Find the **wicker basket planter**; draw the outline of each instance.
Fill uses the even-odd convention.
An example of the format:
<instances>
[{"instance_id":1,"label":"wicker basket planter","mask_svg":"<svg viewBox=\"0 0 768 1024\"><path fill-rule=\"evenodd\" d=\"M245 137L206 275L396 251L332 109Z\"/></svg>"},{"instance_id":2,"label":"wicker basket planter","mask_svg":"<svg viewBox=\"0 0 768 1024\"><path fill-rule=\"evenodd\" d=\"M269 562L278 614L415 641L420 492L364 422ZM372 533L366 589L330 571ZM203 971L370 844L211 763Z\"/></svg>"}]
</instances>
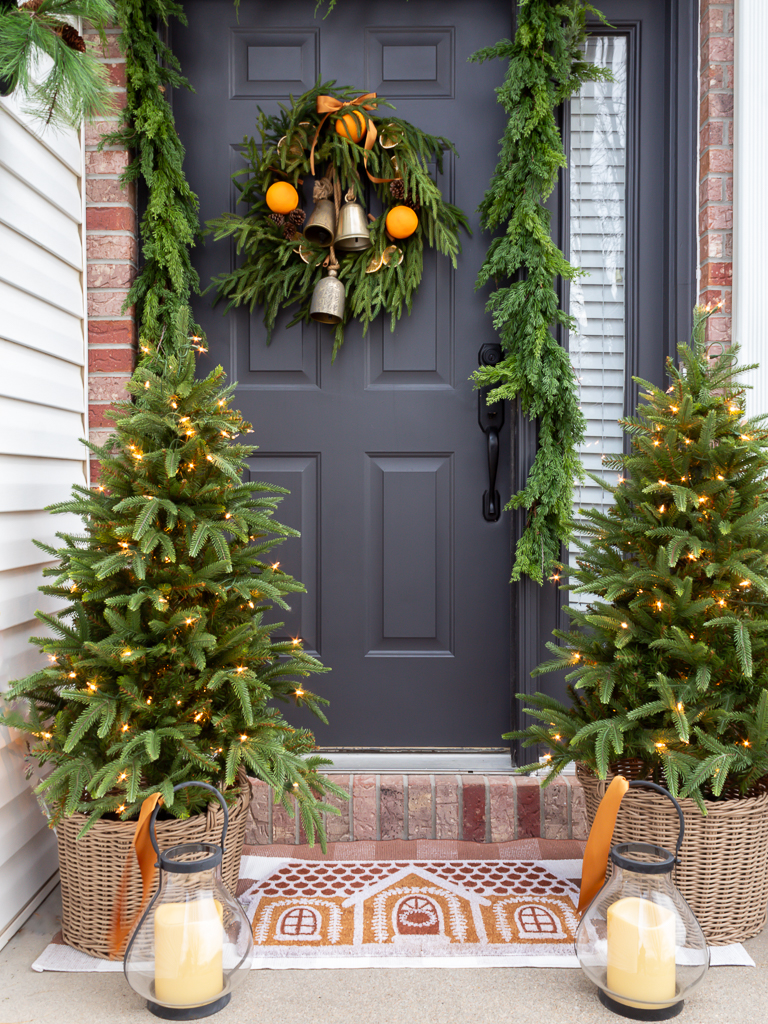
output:
<instances>
[{"instance_id":1,"label":"wicker basket planter","mask_svg":"<svg viewBox=\"0 0 768 1024\"><path fill-rule=\"evenodd\" d=\"M706 801L707 815L703 816L692 799L681 800L685 823L685 835L681 853L681 864L674 870L673 881L695 913L709 944L724 945L750 938L762 930L768 915L768 792L757 796L719 801ZM651 842L673 850L677 839L679 825L676 810L666 798L648 791L629 790L622 800L613 838L613 844L629 842ZM588 820L591 828L597 808L610 780L600 781L584 765L577 765L577 773L585 794Z\"/></svg>"},{"instance_id":2,"label":"wicker basket planter","mask_svg":"<svg viewBox=\"0 0 768 1024\"><path fill-rule=\"evenodd\" d=\"M108 933L118 888L126 860L131 853L136 823L100 820L81 840L76 838L86 821L85 815L77 814L63 820L57 827L57 832L62 898L62 935L65 943L94 957L108 959ZM218 803L210 803L206 813L182 820L158 821L156 827L158 845L163 850L183 843L196 842L220 843L223 813ZM230 810L222 870L224 882L232 892L236 891L251 792L247 780L241 779L238 801ZM125 907L130 920L141 905L141 878L134 860Z\"/></svg>"}]
</instances>

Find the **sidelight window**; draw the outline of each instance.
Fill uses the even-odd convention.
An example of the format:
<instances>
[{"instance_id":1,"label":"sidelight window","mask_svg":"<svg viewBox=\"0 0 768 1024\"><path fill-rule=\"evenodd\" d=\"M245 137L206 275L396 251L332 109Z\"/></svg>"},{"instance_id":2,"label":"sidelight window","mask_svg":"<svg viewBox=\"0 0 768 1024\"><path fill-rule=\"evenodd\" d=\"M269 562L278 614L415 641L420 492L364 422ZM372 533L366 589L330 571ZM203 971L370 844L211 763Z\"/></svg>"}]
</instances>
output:
<instances>
[{"instance_id":1,"label":"sidelight window","mask_svg":"<svg viewBox=\"0 0 768 1024\"><path fill-rule=\"evenodd\" d=\"M612 71L614 82L587 82L570 104L569 169L570 261L588 275L572 281L570 288L570 311L578 327L569 337L570 354L579 384L580 404L587 421L586 439L579 452L585 469L610 483L616 483L616 473L603 467L603 456L622 452L623 434L617 422L624 412L626 345L625 293L627 129L627 39L621 35L591 35L586 44L587 59ZM612 497L589 478L573 492L577 523L580 509L591 508L607 509ZM570 595L568 603L576 607L586 605L587 595ZM574 563L579 550L572 544L569 560Z\"/></svg>"}]
</instances>

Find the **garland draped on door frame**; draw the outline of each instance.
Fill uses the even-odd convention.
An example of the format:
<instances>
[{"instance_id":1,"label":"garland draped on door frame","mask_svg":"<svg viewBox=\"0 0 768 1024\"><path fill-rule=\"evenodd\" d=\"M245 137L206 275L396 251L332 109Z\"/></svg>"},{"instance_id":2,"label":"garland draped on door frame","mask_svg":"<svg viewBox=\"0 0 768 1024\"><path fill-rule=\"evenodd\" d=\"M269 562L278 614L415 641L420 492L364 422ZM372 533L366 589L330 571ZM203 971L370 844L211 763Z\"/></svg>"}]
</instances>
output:
<instances>
[{"instance_id":1,"label":"garland draped on door frame","mask_svg":"<svg viewBox=\"0 0 768 1024\"><path fill-rule=\"evenodd\" d=\"M550 213L544 206L567 162L554 112L587 82L609 79L611 73L584 59L587 11L606 21L586 0L521 0L515 40L505 40L476 52L470 59L478 63L497 58L509 61L506 77L496 93L508 116L497 167L480 207L482 228L493 231L503 227L505 232L493 239L479 273L477 288L491 281L497 286L486 304L500 337L504 358L497 365L480 367L473 376L477 387L491 387L487 401L518 400L522 413L538 423L538 447L524 488L511 498L506 509L526 508L526 525L517 545L512 581L524 574L539 583L561 566L561 545L567 545L573 530L573 483L584 478L577 448L585 437L585 420L579 406L578 386L568 353L553 337L551 325L558 325L563 333L577 329L574 319L559 306L555 278L571 280L586 273L572 266L550 237Z\"/></svg>"},{"instance_id":2,"label":"garland draped on door frame","mask_svg":"<svg viewBox=\"0 0 768 1024\"><path fill-rule=\"evenodd\" d=\"M482 227L505 232L492 240L478 278L478 288L493 280L496 286L487 303L501 340L504 359L495 366L478 368L473 377L477 387L491 387L489 400L518 399L523 414L538 421L538 449L524 489L512 497L507 508L527 508L526 527L518 543L512 580L527 575L539 583L556 568L573 529L572 499L574 482L584 476L576 449L583 439L585 422L578 405L577 385L568 355L550 333L553 323L565 331L575 329L574 321L559 306L554 284L557 275L569 281L581 273L565 259L550 237L550 215L543 206L566 162L554 111L588 81L606 79L609 73L584 59L587 12L605 20L586 0L520 0L516 37L478 51L471 59L479 62L497 58L509 61L506 79L496 92L508 116L498 165L480 208ZM167 332L193 292L199 293L199 281L189 254L199 235L198 202L181 169L184 153L165 94L166 88L190 88L175 57L156 32L174 18L186 25L183 7L174 0L115 0L116 20L121 27L120 45L126 59L127 101L120 128L104 138L102 144L126 146L134 154L122 180L146 186L147 206L141 225L143 265L131 288L124 308L136 304L140 336L154 345ZM86 109L91 80L86 87L63 66L66 89L73 90L72 105ZM328 16L337 1L329 0ZM9 22L0 20L0 34Z\"/></svg>"}]
</instances>

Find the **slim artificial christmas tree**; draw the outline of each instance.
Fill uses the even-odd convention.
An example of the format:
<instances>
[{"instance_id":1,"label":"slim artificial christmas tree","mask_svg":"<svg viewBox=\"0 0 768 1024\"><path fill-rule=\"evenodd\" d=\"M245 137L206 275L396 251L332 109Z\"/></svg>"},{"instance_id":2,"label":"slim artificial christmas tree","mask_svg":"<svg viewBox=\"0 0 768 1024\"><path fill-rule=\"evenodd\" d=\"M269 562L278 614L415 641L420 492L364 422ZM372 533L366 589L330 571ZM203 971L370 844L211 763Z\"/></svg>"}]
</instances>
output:
<instances>
[{"instance_id":1,"label":"slim artificial christmas tree","mask_svg":"<svg viewBox=\"0 0 768 1024\"><path fill-rule=\"evenodd\" d=\"M540 693L526 699L532 706L525 710L541 722L510 736L549 748L535 767L550 766L549 782L572 760L582 761L603 779L616 759L633 759L639 775L664 783L674 795L692 796L703 810L703 798L745 793L768 773L768 433L761 418L744 418L744 390L738 380L735 349L711 359L702 341L709 309L696 313L692 346L679 345L680 367L668 360L669 387L666 392L646 382L638 415L621 422L630 439L630 453L605 460L618 474L617 485L608 487L616 501L608 513L586 512L585 541L568 589L591 596L586 611L568 610L573 628L555 633L562 645L548 644L555 657L536 673L568 669L570 707Z\"/></svg>"},{"instance_id":2,"label":"slim artificial christmas tree","mask_svg":"<svg viewBox=\"0 0 768 1024\"><path fill-rule=\"evenodd\" d=\"M66 599L68 606L54 615L36 613L54 635L32 639L52 664L13 685L6 698L27 703L4 714L4 723L32 734L31 754L54 769L39 787L56 821L77 811L89 815L88 828L103 815L133 818L145 796L160 791L166 808L179 817L203 808L206 801L195 788L173 795L173 785L193 779L231 787L241 766L270 784L288 807L296 796L310 842L321 825L322 794L336 788L317 772L324 759L307 755L315 746L311 731L292 728L272 703L274 699L305 706L325 721L318 698L300 680L325 668L302 649L301 639L273 642L264 614L304 587L265 558L275 544L296 533L271 518L280 499L278 488L241 480L245 459L254 449L235 440L252 429L229 404L233 387L223 388L224 373L220 366L203 380L195 380L195 350L205 351L198 338L187 339L187 309L177 316L175 335L155 350L142 344L144 355L127 388L134 399L117 406L114 435L103 448L92 447L102 464L100 483L91 489L74 486L72 499L49 510L80 514L86 527L83 535L57 534L65 544L61 549L38 545L60 564L43 572L56 579L41 592Z\"/></svg>"}]
</instances>

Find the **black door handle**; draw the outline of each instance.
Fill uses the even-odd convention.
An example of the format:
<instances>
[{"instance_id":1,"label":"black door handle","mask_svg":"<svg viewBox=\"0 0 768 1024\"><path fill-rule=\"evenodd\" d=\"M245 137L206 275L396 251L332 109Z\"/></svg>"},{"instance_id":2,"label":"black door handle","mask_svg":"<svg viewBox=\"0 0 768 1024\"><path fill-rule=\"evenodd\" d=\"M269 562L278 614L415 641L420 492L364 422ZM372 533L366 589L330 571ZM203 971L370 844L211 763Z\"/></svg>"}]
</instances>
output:
<instances>
[{"instance_id":1,"label":"black door handle","mask_svg":"<svg viewBox=\"0 0 768 1024\"><path fill-rule=\"evenodd\" d=\"M500 516L500 503L499 494L495 487L499 456L499 442L498 431L494 426L486 431L488 455L489 477L489 489L483 493L483 511L484 517L487 521L496 522Z\"/></svg>"},{"instance_id":2,"label":"black door handle","mask_svg":"<svg viewBox=\"0 0 768 1024\"><path fill-rule=\"evenodd\" d=\"M496 481L499 459L499 433L504 423L504 402L500 401L491 406L487 405L487 396L491 388L485 387L478 391L478 422L486 437L489 480L489 486L483 495L483 515L486 521L495 522L499 520L501 513L500 497L496 487ZM481 365L495 365L501 361L502 355L500 346L496 344L485 344L480 350L478 358Z\"/></svg>"}]
</instances>

